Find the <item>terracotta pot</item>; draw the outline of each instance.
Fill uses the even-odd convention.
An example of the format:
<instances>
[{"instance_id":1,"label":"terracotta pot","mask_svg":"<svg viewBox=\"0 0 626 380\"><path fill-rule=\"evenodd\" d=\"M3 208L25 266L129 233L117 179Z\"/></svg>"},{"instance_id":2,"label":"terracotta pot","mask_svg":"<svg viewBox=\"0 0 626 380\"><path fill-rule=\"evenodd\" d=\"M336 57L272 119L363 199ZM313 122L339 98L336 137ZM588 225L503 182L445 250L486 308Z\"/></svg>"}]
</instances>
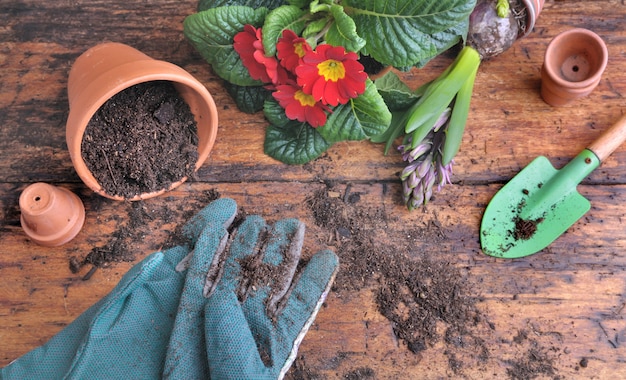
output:
<instances>
[{"instance_id":1,"label":"terracotta pot","mask_svg":"<svg viewBox=\"0 0 626 380\"><path fill-rule=\"evenodd\" d=\"M521 38L526 36L533 31L534 26L539 15L540 14L546 0L522 0L522 3L526 6L527 15L526 28L524 33L520 34L518 38Z\"/></svg>"},{"instance_id":2,"label":"terracotta pot","mask_svg":"<svg viewBox=\"0 0 626 380\"><path fill-rule=\"evenodd\" d=\"M86 185L100 195L117 200L125 200L120 196L107 194L87 167L82 157L81 148L84 133L91 118L108 99L125 89L137 84L152 81L171 81L181 96L188 104L197 121L198 145L198 157L195 169L200 168L208 156L215 142L218 125L217 108L211 95L203 85L185 70L171 63L154 59L131 47L120 43L104 43L91 48L78 57L70 71L68 81L68 96L70 109L66 127L66 136L69 153L76 171ZM139 200L157 196L182 184L187 178L185 177L163 190L138 195L129 200Z\"/></svg>"},{"instance_id":3,"label":"terracotta pot","mask_svg":"<svg viewBox=\"0 0 626 380\"><path fill-rule=\"evenodd\" d=\"M547 47L541 74L542 81L541 94L545 102L553 106L562 106L573 100L586 96L597 86L608 63L608 50L603 40L593 32L582 28L577 28L563 32L555 37Z\"/></svg>"},{"instance_id":4,"label":"terracotta pot","mask_svg":"<svg viewBox=\"0 0 626 380\"><path fill-rule=\"evenodd\" d=\"M35 183L24 189L19 198L19 204L21 212L21 224L24 231L34 242L46 246L58 246L66 243L73 239L81 230L85 219L85 212L83 204L79 197L69 190L44 183Z\"/></svg>"}]
</instances>

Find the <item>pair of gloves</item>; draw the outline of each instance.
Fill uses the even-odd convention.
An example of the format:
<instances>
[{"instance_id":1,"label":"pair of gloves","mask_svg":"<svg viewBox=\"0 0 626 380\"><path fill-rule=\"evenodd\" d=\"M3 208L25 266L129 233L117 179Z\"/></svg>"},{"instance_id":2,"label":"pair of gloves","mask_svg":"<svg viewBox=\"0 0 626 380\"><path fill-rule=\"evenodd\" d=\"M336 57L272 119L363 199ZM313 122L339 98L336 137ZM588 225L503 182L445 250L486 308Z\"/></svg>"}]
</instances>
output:
<instances>
[{"instance_id":1,"label":"pair of gloves","mask_svg":"<svg viewBox=\"0 0 626 380\"><path fill-rule=\"evenodd\" d=\"M19 358L0 371L0 379L154 379L161 378L186 379L274 379L283 377L295 358L299 345L328 294L338 268L338 258L330 250L316 253L300 271L298 266L304 235L304 225L296 219L283 219L269 226L260 216L248 216L237 227L232 225L238 210L234 200L222 198L212 202L185 225L183 231L188 244L152 254L130 269L113 290L45 344Z\"/></svg>"}]
</instances>

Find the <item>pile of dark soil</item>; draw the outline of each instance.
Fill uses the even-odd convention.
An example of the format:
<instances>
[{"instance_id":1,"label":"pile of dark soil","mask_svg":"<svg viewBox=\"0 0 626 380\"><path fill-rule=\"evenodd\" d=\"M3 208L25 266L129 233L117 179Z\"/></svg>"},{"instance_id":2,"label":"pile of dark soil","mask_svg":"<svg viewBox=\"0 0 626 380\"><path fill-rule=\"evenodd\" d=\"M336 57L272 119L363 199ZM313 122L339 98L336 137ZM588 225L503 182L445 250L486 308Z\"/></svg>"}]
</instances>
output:
<instances>
[{"instance_id":1,"label":"pile of dark soil","mask_svg":"<svg viewBox=\"0 0 626 380\"><path fill-rule=\"evenodd\" d=\"M489 353L481 340L473 336L472 327L485 320L476 306L477 301L470 282L460 270L446 261L434 259L431 254L411 252L410 242L401 237L391 236L386 225L388 218L381 209L371 210L358 206L359 194L351 194L349 185L343 196L330 197L327 188L316 192L307 202L314 216L316 224L330 231L334 235L341 266L333 289L339 297L349 297L354 292L369 287L374 287L377 307L381 314L391 321L396 336L403 341L412 352L418 353L429 348L442 339L449 345L458 346L460 341L474 357L473 361L485 360ZM412 231L412 235L435 242L445 240L445 231L435 222L418 231ZM451 368L456 371L460 365L455 357L450 356Z\"/></svg>"},{"instance_id":2,"label":"pile of dark soil","mask_svg":"<svg viewBox=\"0 0 626 380\"><path fill-rule=\"evenodd\" d=\"M403 231L393 231L386 227L390 217L381 209L364 208L359 204L360 194L352 193L349 184L342 193L331 188L320 190L310 197L307 202L317 225L328 231L332 241L320 242L333 246L340 259L340 268L333 289L337 298L348 298L360 290L373 289L376 304L379 312L389 320L398 339L404 342L409 350L417 355L434 346L443 347L443 354L447 356L449 370L462 378L465 369L477 367L500 360L492 357L499 348L489 347L487 341L494 342L495 326L477 306L480 299L479 293L471 280L462 269L445 259L446 255L439 255L437 251L447 240L446 231L436 220L421 226L409 226ZM517 360L506 362L508 375L512 379L531 379L544 376L556 378L553 360L546 350L535 342L528 342L518 339L508 348L523 353ZM294 368L294 378L316 378L315 374L307 372L303 357L298 359ZM421 242L430 242L434 248L429 252L415 252L410 236ZM376 378L372 369L360 367L357 378ZM353 378L351 373L344 378ZM321 239L328 240L323 233Z\"/></svg>"},{"instance_id":3,"label":"pile of dark soil","mask_svg":"<svg viewBox=\"0 0 626 380\"><path fill-rule=\"evenodd\" d=\"M198 154L197 150L198 140L196 123L188 105L181 98L171 82L163 81L152 81L133 86L115 95L104 104L91 119L85 131L81 147L83 159L91 172L108 194L127 198L131 198L139 194L153 192L168 188L171 184L184 178L193 176Z\"/></svg>"}]
</instances>

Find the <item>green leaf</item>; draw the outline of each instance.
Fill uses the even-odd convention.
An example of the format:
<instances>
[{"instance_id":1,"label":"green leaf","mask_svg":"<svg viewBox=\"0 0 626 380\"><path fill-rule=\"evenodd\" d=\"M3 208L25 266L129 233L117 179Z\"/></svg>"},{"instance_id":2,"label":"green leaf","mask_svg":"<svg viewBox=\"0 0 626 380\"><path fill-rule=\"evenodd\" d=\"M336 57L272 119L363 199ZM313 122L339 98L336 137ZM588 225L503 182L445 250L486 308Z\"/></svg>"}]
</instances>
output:
<instances>
[{"instance_id":1,"label":"green leaf","mask_svg":"<svg viewBox=\"0 0 626 380\"><path fill-rule=\"evenodd\" d=\"M425 59L421 60L414 65L420 68L424 67L430 60L459 43L462 40L466 40L469 22L469 18L442 32L435 33L430 36L435 48L435 54L432 56Z\"/></svg>"},{"instance_id":2,"label":"green leaf","mask_svg":"<svg viewBox=\"0 0 626 380\"><path fill-rule=\"evenodd\" d=\"M496 12L499 18L504 18L508 17L510 9L510 5L508 0L498 0L496 6Z\"/></svg>"},{"instance_id":3,"label":"green leaf","mask_svg":"<svg viewBox=\"0 0 626 380\"><path fill-rule=\"evenodd\" d=\"M243 65L238 53L233 49L233 40L235 35L243 30L245 24L250 24L257 27L262 24L267 12L266 8L255 9L242 6L229 6L209 9L189 16L184 20L183 26L185 35L194 47L211 66L216 74L231 83L242 86L259 85L260 81L255 81L250 77L249 72Z\"/></svg>"},{"instance_id":4,"label":"green leaf","mask_svg":"<svg viewBox=\"0 0 626 380\"><path fill-rule=\"evenodd\" d=\"M268 98L264 103L263 107L265 116L268 121L272 124L278 126L283 126L289 123L290 119L286 117L285 111L280 104L271 98Z\"/></svg>"},{"instance_id":5,"label":"green leaf","mask_svg":"<svg viewBox=\"0 0 626 380\"><path fill-rule=\"evenodd\" d=\"M358 52L365 46L366 41L357 34L356 26L352 18L345 13L343 7L335 4L330 7L330 12L333 16L334 20L325 37L327 43L336 46L343 46L347 51Z\"/></svg>"},{"instance_id":6,"label":"green leaf","mask_svg":"<svg viewBox=\"0 0 626 380\"><path fill-rule=\"evenodd\" d=\"M437 55L442 47L450 45L452 37L446 33L438 34L450 30L460 33L455 28L461 23L467 26L466 21L475 5L475 0L402 1L392 0L343 0L342 4L346 13L354 20L359 35L366 40L367 44L362 52L371 56L381 63L398 67L412 66L420 63L426 62ZM466 30L459 34L465 36Z\"/></svg>"},{"instance_id":7,"label":"green leaf","mask_svg":"<svg viewBox=\"0 0 626 380\"><path fill-rule=\"evenodd\" d=\"M284 30L289 29L293 30L297 35L305 28L305 21L303 18L308 12L292 5L286 5L275 9L268 13L263 25L262 36L264 49L267 56L274 56L276 53L276 45Z\"/></svg>"},{"instance_id":8,"label":"green leaf","mask_svg":"<svg viewBox=\"0 0 626 380\"><path fill-rule=\"evenodd\" d=\"M200 0L198 6L198 11L202 11L213 8L224 6L234 6L238 5L243 6L247 6L253 8L259 8L264 7L270 9L274 9L286 2L282 0Z\"/></svg>"},{"instance_id":9,"label":"green leaf","mask_svg":"<svg viewBox=\"0 0 626 380\"><path fill-rule=\"evenodd\" d=\"M304 8L310 4L311 0L287 0L287 4L288 2L291 6L292 5L296 6L300 8Z\"/></svg>"},{"instance_id":10,"label":"green leaf","mask_svg":"<svg viewBox=\"0 0 626 380\"><path fill-rule=\"evenodd\" d=\"M255 113L263 109L264 102L270 93L264 86L239 86L225 81L224 86L237 105L240 110L246 113Z\"/></svg>"},{"instance_id":11,"label":"green leaf","mask_svg":"<svg viewBox=\"0 0 626 380\"><path fill-rule=\"evenodd\" d=\"M327 18L323 18L309 22L305 28L302 33L302 37L306 39L315 35L321 31L325 28L328 22Z\"/></svg>"},{"instance_id":12,"label":"green leaf","mask_svg":"<svg viewBox=\"0 0 626 380\"><path fill-rule=\"evenodd\" d=\"M473 74L480 63L480 57L477 51L470 47L464 47L455 60L446 70L446 71L430 84L418 102L419 106L414 111L408 120L405 132L409 133L419 128L423 128L424 123L429 124L439 116L451 103L461 87L469 77Z\"/></svg>"},{"instance_id":13,"label":"green leaf","mask_svg":"<svg viewBox=\"0 0 626 380\"><path fill-rule=\"evenodd\" d=\"M412 91L392 70L385 75L374 82L379 92L390 110L394 111L399 110L403 110L414 104L420 97Z\"/></svg>"},{"instance_id":14,"label":"green leaf","mask_svg":"<svg viewBox=\"0 0 626 380\"><path fill-rule=\"evenodd\" d=\"M361 95L345 104L337 106L329 116L325 125L318 128L321 135L329 142L335 142L347 140L363 140L379 134L385 131L388 127L391 121L391 114L377 90L375 85L368 78L365 92Z\"/></svg>"},{"instance_id":15,"label":"green leaf","mask_svg":"<svg viewBox=\"0 0 626 380\"><path fill-rule=\"evenodd\" d=\"M396 138L397 138L404 133L404 129L406 122L406 115L402 112L392 112L392 120L389 126L386 131L378 135L372 136L371 141L375 143L385 143L384 155L386 155L391 147Z\"/></svg>"},{"instance_id":16,"label":"green leaf","mask_svg":"<svg viewBox=\"0 0 626 380\"><path fill-rule=\"evenodd\" d=\"M456 96L448 125L445 132L446 134L442 155L442 164L445 165L449 164L458 152L460 147L464 130L467 122L476 74L478 69L477 65L474 71L461 87Z\"/></svg>"},{"instance_id":17,"label":"green leaf","mask_svg":"<svg viewBox=\"0 0 626 380\"><path fill-rule=\"evenodd\" d=\"M281 126L270 124L266 131L264 150L266 154L284 163L291 164L304 164L317 158L331 146L320 134L316 129L305 123L290 120L289 122Z\"/></svg>"}]
</instances>

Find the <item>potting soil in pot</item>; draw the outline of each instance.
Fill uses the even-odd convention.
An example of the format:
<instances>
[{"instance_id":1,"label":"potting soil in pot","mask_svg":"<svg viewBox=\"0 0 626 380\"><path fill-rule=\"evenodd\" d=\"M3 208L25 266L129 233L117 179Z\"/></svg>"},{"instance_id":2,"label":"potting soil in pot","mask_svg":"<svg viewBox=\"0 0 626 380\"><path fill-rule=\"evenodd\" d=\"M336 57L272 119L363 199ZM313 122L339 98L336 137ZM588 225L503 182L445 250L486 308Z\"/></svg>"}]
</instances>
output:
<instances>
[{"instance_id":1,"label":"potting soil in pot","mask_svg":"<svg viewBox=\"0 0 626 380\"><path fill-rule=\"evenodd\" d=\"M198 155L197 149L198 141L196 123L187 103L181 98L171 82L163 81L154 81L139 84L122 91L111 98L99 109L89 122L84 134L81 148L84 161L107 194L131 198L139 194L153 192L169 188L172 183L193 175Z\"/></svg>"}]
</instances>

